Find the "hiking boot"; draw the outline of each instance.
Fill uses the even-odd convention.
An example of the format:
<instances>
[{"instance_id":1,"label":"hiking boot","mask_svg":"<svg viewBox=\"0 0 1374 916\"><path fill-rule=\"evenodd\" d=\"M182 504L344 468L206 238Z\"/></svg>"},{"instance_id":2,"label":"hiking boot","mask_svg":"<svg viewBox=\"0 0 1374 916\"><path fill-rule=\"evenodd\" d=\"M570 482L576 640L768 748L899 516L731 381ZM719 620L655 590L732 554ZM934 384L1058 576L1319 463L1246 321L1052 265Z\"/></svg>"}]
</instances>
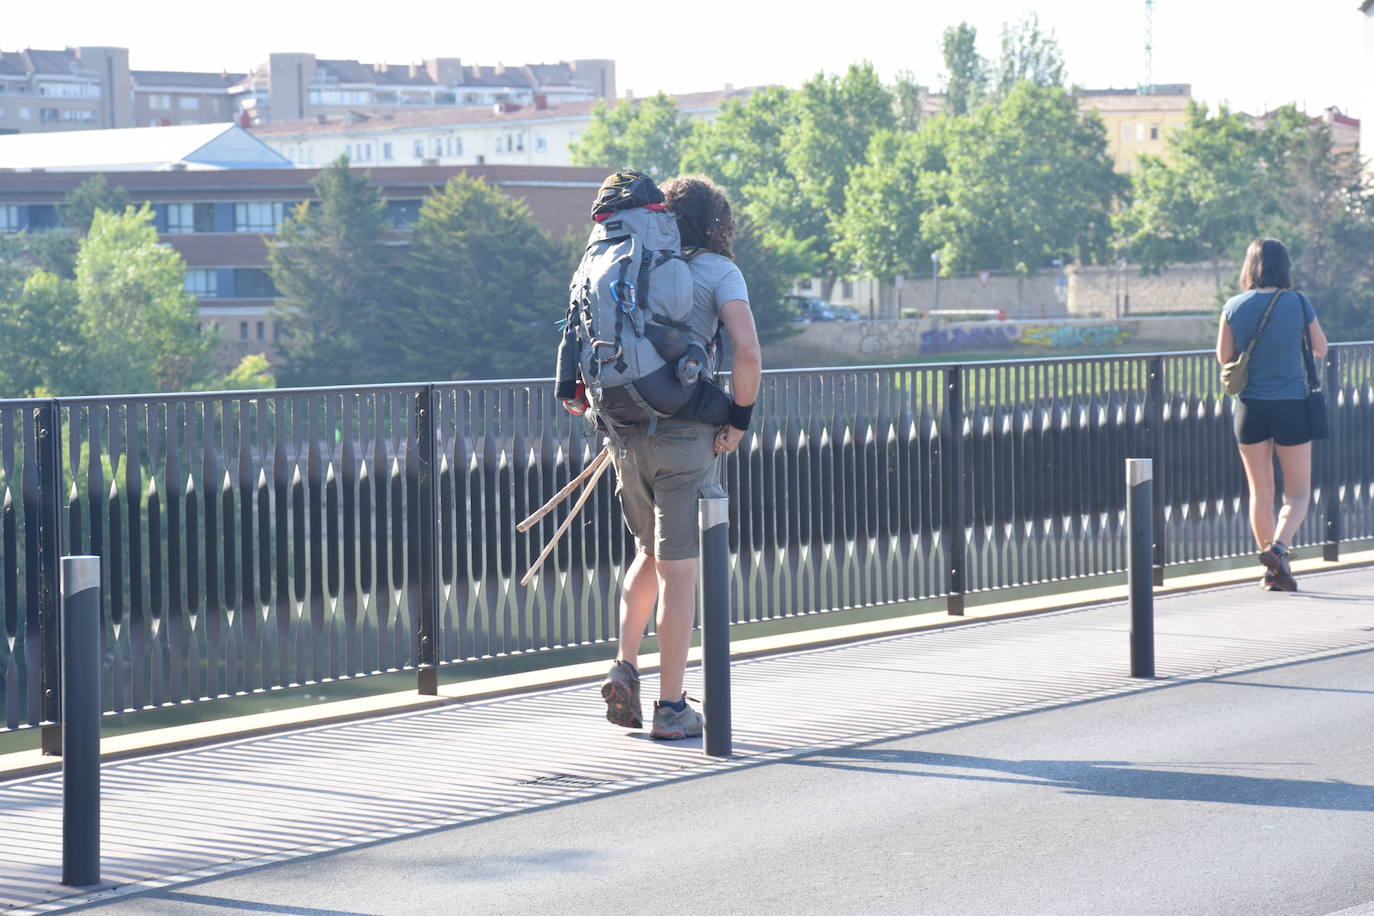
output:
<instances>
[{"instance_id":1,"label":"hiking boot","mask_svg":"<svg viewBox=\"0 0 1374 916\"><path fill-rule=\"evenodd\" d=\"M640 679L636 671L625 662L615 661L611 667L606 679L601 686L601 694L607 705L606 719L612 723L624 728L639 729L643 727L642 705L640 695Z\"/></svg>"},{"instance_id":2,"label":"hiking boot","mask_svg":"<svg viewBox=\"0 0 1374 916\"><path fill-rule=\"evenodd\" d=\"M685 703L681 711L660 702L655 702L653 727L650 734L652 738L662 740L678 740L702 735L703 720L701 714L690 705ZM684 693L683 700L688 699Z\"/></svg>"}]
</instances>

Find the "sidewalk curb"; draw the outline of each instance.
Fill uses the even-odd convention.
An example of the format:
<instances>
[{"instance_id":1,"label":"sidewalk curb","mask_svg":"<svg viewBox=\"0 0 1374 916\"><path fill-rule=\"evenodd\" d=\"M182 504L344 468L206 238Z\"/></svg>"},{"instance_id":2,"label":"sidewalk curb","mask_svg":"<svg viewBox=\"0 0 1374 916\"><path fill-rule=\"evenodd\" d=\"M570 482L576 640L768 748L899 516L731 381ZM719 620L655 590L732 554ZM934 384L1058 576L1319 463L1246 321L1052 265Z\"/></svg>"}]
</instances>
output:
<instances>
[{"instance_id":1,"label":"sidewalk curb","mask_svg":"<svg viewBox=\"0 0 1374 916\"><path fill-rule=\"evenodd\" d=\"M103 763L409 712L419 712L459 703L492 699L584 683L602 678L607 662L596 661L440 686L440 696L421 696L410 690L294 708L111 736L102 740ZM1030 616L1127 601L1127 588L1125 584L1059 594L969 606L961 617L939 611L740 640L731 645L731 658L737 660L841 645L865 640ZM1246 568L1180 576L1153 590L1156 597L1236 585L1255 578L1255 570ZM44 756L35 750L0 755L0 783L60 771L62 758ZM1374 566L1374 549L1329 563L1319 558L1294 562L1295 571L1311 573ZM657 670L657 655L645 655L639 667L645 672ZM692 647L688 662L700 662L700 647Z\"/></svg>"}]
</instances>

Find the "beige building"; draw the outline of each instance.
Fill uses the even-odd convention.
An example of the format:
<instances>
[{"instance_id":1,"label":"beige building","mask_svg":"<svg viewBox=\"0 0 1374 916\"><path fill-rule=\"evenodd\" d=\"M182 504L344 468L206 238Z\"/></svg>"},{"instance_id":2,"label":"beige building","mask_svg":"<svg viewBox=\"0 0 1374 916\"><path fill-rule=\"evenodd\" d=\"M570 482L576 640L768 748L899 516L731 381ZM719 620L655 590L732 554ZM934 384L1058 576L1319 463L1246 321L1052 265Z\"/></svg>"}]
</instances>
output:
<instances>
[{"instance_id":1,"label":"beige building","mask_svg":"<svg viewBox=\"0 0 1374 916\"><path fill-rule=\"evenodd\" d=\"M1191 87L1187 84L1156 85L1149 94L1134 90L1083 90L1080 96L1080 110L1097 112L1105 127L1109 154L1118 173L1128 173L1134 169L1141 154L1166 156L1168 139L1173 132L1186 124L1188 107L1191 100Z\"/></svg>"}]
</instances>

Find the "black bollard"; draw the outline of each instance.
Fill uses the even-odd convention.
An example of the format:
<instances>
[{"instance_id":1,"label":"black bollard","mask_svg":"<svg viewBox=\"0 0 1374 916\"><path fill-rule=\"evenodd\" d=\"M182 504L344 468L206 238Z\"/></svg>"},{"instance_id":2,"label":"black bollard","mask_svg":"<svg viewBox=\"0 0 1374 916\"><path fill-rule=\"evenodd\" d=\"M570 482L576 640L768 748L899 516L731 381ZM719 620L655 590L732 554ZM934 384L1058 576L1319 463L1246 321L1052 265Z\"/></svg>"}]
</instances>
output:
<instances>
[{"instance_id":1,"label":"black bollard","mask_svg":"<svg viewBox=\"0 0 1374 916\"><path fill-rule=\"evenodd\" d=\"M1131 612L1130 650L1132 677L1153 678L1155 674L1153 616L1153 538L1152 459L1126 459L1128 555L1128 588Z\"/></svg>"},{"instance_id":2,"label":"black bollard","mask_svg":"<svg viewBox=\"0 0 1374 916\"><path fill-rule=\"evenodd\" d=\"M95 556L70 556L62 558L62 624L61 628L62 672L63 804L62 885L86 886L100 883L100 696L101 658L100 654L101 578L100 558Z\"/></svg>"},{"instance_id":3,"label":"black bollard","mask_svg":"<svg viewBox=\"0 0 1374 916\"><path fill-rule=\"evenodd\" d=\"M701 498L699 502L700 546L700 577L702 644L704 689L704 754L714 757L729 757L732 753L729 628L731 616L731 600L729 558L729 502L727 498Z\"/></svg>"}]
</instances>

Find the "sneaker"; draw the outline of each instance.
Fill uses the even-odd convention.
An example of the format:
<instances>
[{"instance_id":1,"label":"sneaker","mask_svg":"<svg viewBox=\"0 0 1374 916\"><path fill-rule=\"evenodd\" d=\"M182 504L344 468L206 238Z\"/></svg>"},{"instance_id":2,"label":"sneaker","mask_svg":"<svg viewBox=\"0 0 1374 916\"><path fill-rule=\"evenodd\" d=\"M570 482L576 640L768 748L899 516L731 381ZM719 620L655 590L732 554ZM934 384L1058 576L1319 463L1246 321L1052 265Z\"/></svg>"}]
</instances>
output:
<instances>
[{"instance_id":1,"label":"sneaker","mask_svg":"<svg viewBox=\"0 0 1374 916\"><path fill-rule=\"evenodd\" d=\"M1259 554L1258 559L1267 569L1281 576L1291 577L1290 559L1291 553L1287 547L1275 541L1267 548Z\"/></svg>"},{"instance_id":2,"label":"sneaker","mask_svg":"<svg viewBox=\"0 0 1374 916\"><path fill-rule=\"evenodd\" d=\"M601 694L607 705L606 719L616 725L625 728L638 729L643 727L642 705L640 695L640 677L628 664L616 660L611 667L606 679L601 686Z\"/></svg>"},{"instance_id":3,"label":"sneaker","mask_svg":"<svg viewBox=\"0 0 1374 916\"><path fill-rule=\"evenodd\" d=\"M1265 590L1294 592L1298 590L1297 582L1291 573L1290 561L1291 555L1290 549L1276 541L1259 554L1259 560L1267 569L1263 582Z\"/></svg>"},{"instance_id":4,"label":"sneaker","mask_svg":"<svg viewBox=\"0 0 1374 916\"><path fill-rule=\"evenodd\" d=\"M655 702L653 726L651 732L651 738L662 740L678 740L702 735L703 720L701 714L689 704L685 704L681 712L660 702ZM683 700L688 699L684 693Z\"/></svg>"}]
</instances>

